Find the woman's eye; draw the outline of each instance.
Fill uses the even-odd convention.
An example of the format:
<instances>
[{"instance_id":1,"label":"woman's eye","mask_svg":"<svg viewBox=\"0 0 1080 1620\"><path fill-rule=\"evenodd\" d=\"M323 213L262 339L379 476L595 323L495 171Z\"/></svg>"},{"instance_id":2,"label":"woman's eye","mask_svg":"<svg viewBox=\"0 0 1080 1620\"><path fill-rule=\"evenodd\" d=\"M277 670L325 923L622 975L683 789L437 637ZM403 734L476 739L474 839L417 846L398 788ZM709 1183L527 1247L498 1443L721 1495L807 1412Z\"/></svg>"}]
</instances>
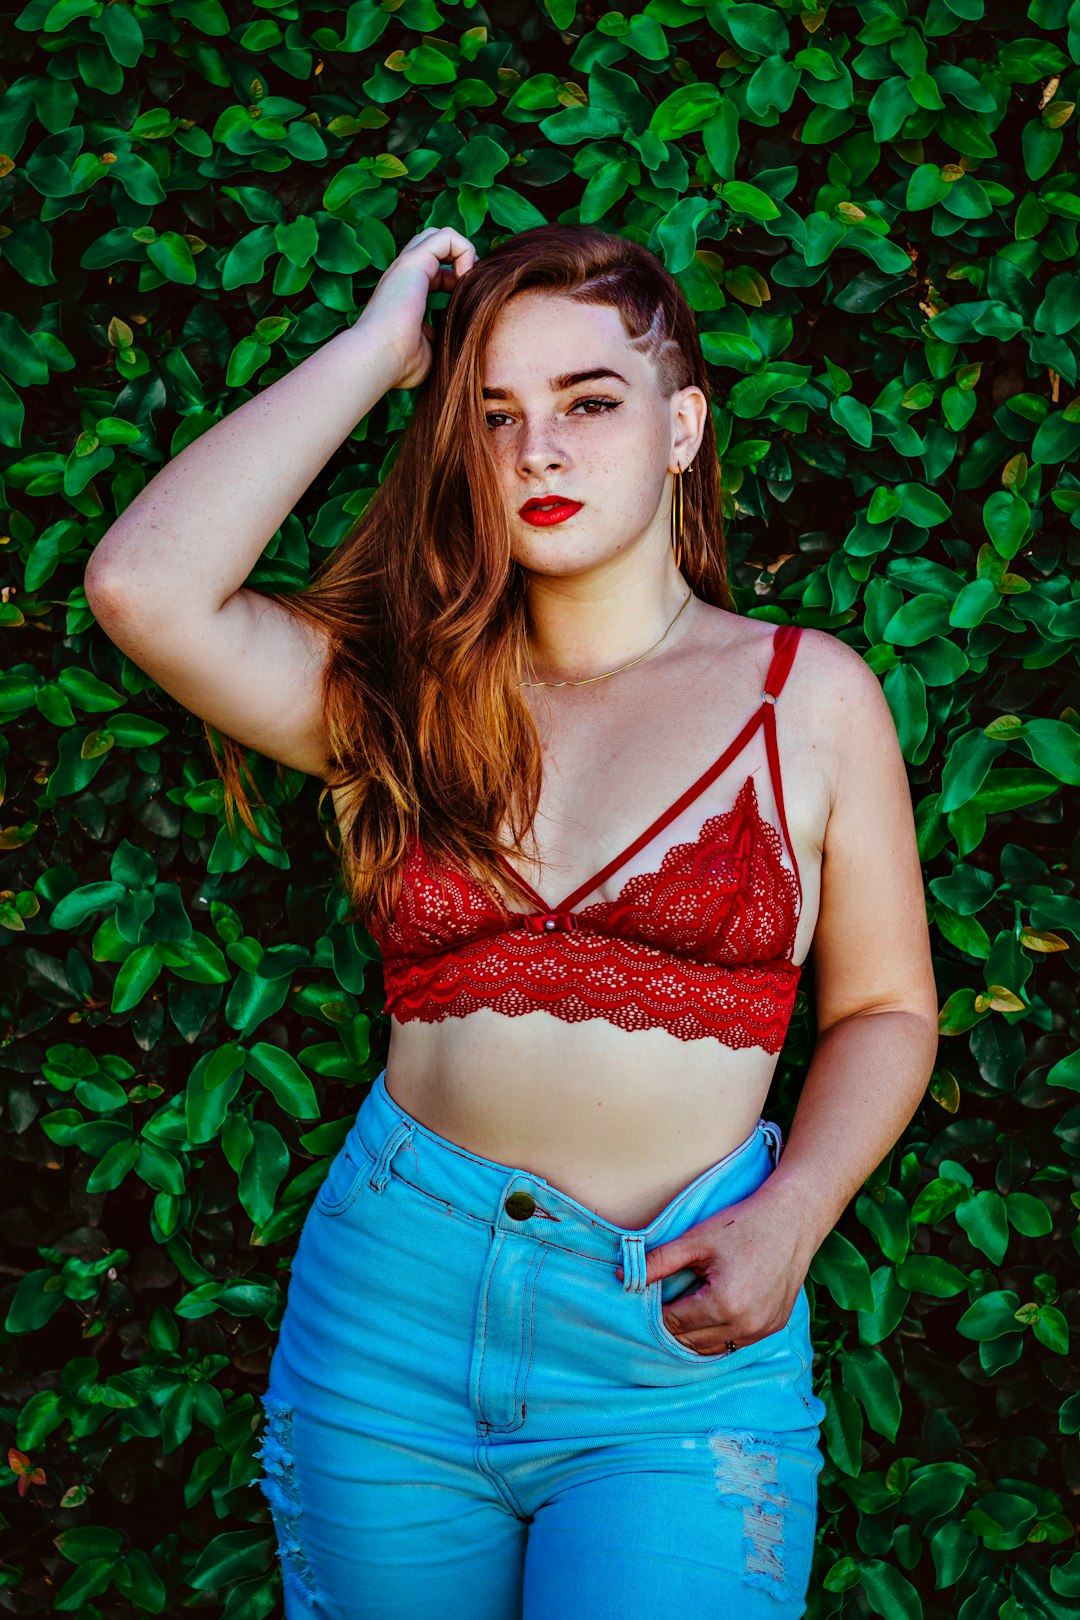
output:
<instances>
[{"instance_id":1,"label":"woman's eye","mask_svg":"<svg viewBox=\"0 0 1080 1620\"><path fill-rule=\"evenodd\" d=\"M576 410L581 405L598 405L606 408L600 412L589 412L585 414L605 414L607 409L617 408L620 402L614 400L602 398L589 398L576 402L572 410Z\"/></svg>"},{"instance_id":2,"label":"woman's eye","mask_svg":"<svg viewBox=\"0 0 1080 1620\"><path fill-rule=\"evenodd\" d=\"M578 411L580 406L601 406L605 409L594 411L586 411L581 414L589 416L596 416L607 414L607 411L620 407L621 401L598 397L590 397L577 401L571 409L570 414ZM493 412L486 415L486 422L490 428L493 417L506 416L506 413Z\"/></svg>"}]
</instances>

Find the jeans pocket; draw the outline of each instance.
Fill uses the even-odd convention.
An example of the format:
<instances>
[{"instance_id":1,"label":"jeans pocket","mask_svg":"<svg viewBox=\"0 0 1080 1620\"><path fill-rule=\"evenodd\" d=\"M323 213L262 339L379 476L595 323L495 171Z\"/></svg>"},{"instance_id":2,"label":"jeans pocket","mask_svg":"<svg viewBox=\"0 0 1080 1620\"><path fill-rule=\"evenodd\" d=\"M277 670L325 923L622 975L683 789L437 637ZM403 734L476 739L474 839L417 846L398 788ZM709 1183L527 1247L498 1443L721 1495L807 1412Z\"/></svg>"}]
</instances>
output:
<instances>
[{"instance_id":1,"label":"jeans pocket","mask_svg":"<svg viewBox=\"0 0 1080 1620\"><path fill-rule=\"evenodd\" d=\"M666 1327L663 1318L663 1307L667 1303L662 1296L663 1278L646 1285L645 1302L648 1325L654 1339L664 1351L692 1364L707 1365L730 1359L730 1353L725 1351L708 1353L696 1351L681 1341ZM682 1297L697 1291L691 1286L671 1298Z\"/></svg>"},{"instance_id":2,"label":"jeans pocket","mask_svg":"<svg viewBox=\"0 0 1080 1620\"><path fill-rule=\"evenodd\" d=\"M350 1207L358 1195L364 1175L370 1171L372 1161L362 1149L358 1148L350 1136L331 1163L329 1170L315 1197L314 1207L322 1213L331 1216L340 1216Z\"/></svg>"},{"instance_id":3,"label":"jeans pocket","mask_svg":"<svg viewBox=\"0 0 1080 1620\"><path fill-rule=\"evenodd\" d=\"M734 1351L700 1352L682 1342L668 1329L663 1319L663 1306L668 1302L661 1298L661 1279L646 1286L645 1295L647 1320L652 1337L665 1352L689 1363L707 1366L750 1362L789 1350L789 1324L749 1344L737 1346ZM685 1294L693 1293L694 1288L686 1288Z\"/></svg>"}]
</instances>

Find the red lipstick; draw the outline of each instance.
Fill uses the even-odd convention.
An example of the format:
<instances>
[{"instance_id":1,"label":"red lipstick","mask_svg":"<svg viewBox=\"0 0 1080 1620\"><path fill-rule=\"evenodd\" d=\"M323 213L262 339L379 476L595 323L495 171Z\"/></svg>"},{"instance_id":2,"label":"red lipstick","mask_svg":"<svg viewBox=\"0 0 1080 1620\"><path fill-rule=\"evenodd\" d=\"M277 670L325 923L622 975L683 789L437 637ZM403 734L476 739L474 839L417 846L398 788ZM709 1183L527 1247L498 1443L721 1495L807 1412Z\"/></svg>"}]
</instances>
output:
<instances>
[{"instance_id":1,"label":"red lipstick","mask_svg":"<svg viewBox=\"0 0 1080 1620\"><path fill-rule=\"evenodd\" d=\"M518 511L524 520L535 526L546 526L556 524L566 520L580 510L582 503L555 496L530 498Z\"/></svg>"}]
</instances>

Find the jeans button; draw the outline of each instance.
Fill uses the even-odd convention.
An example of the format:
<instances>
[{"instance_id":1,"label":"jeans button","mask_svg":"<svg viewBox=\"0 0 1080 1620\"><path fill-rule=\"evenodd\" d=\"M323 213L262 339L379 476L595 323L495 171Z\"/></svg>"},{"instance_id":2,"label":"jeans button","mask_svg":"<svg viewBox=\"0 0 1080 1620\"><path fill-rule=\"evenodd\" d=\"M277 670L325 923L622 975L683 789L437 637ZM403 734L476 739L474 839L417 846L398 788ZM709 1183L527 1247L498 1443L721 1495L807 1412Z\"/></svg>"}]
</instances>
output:
<instances>
[{"instance_id":1,"label":"jeans button","mask_svg":"<svg viewBox=\"0 0 1080 1620\"><path fill-rule=\"evenodd\" d=\"M516 1191L509 1195L505 1202L505 1210L514 1220L523 1220L528 1218L534 1213L536 1206L533 1198L527 1191Z\"/></svg>"}]
</instances>

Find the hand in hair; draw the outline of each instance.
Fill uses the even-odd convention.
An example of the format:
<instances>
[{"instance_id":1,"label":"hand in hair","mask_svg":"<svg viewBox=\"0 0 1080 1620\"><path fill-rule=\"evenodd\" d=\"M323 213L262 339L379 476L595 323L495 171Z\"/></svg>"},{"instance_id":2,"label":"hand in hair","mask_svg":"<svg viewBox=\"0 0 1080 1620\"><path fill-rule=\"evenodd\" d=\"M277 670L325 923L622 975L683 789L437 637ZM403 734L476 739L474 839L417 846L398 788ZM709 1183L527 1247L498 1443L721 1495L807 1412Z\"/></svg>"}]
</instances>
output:
<instances>
[{"instance_id":1,"label":"hand in hair","mask_svg":"<svg viewBox=\"0 0 1080 1620\"><path fill-rule=\"evenodd\" d=\"M381 276L357 324L377 326L381 340L401 355L400 373L393 387L412 390L426 379L431 365L433 328L424 318L429 293L448 290L476 263L477 253L472 243L451 227L429 227L409 241ZM452 267L444 267L443 260L453 260Z\"/></svg>"}]
</instances>

